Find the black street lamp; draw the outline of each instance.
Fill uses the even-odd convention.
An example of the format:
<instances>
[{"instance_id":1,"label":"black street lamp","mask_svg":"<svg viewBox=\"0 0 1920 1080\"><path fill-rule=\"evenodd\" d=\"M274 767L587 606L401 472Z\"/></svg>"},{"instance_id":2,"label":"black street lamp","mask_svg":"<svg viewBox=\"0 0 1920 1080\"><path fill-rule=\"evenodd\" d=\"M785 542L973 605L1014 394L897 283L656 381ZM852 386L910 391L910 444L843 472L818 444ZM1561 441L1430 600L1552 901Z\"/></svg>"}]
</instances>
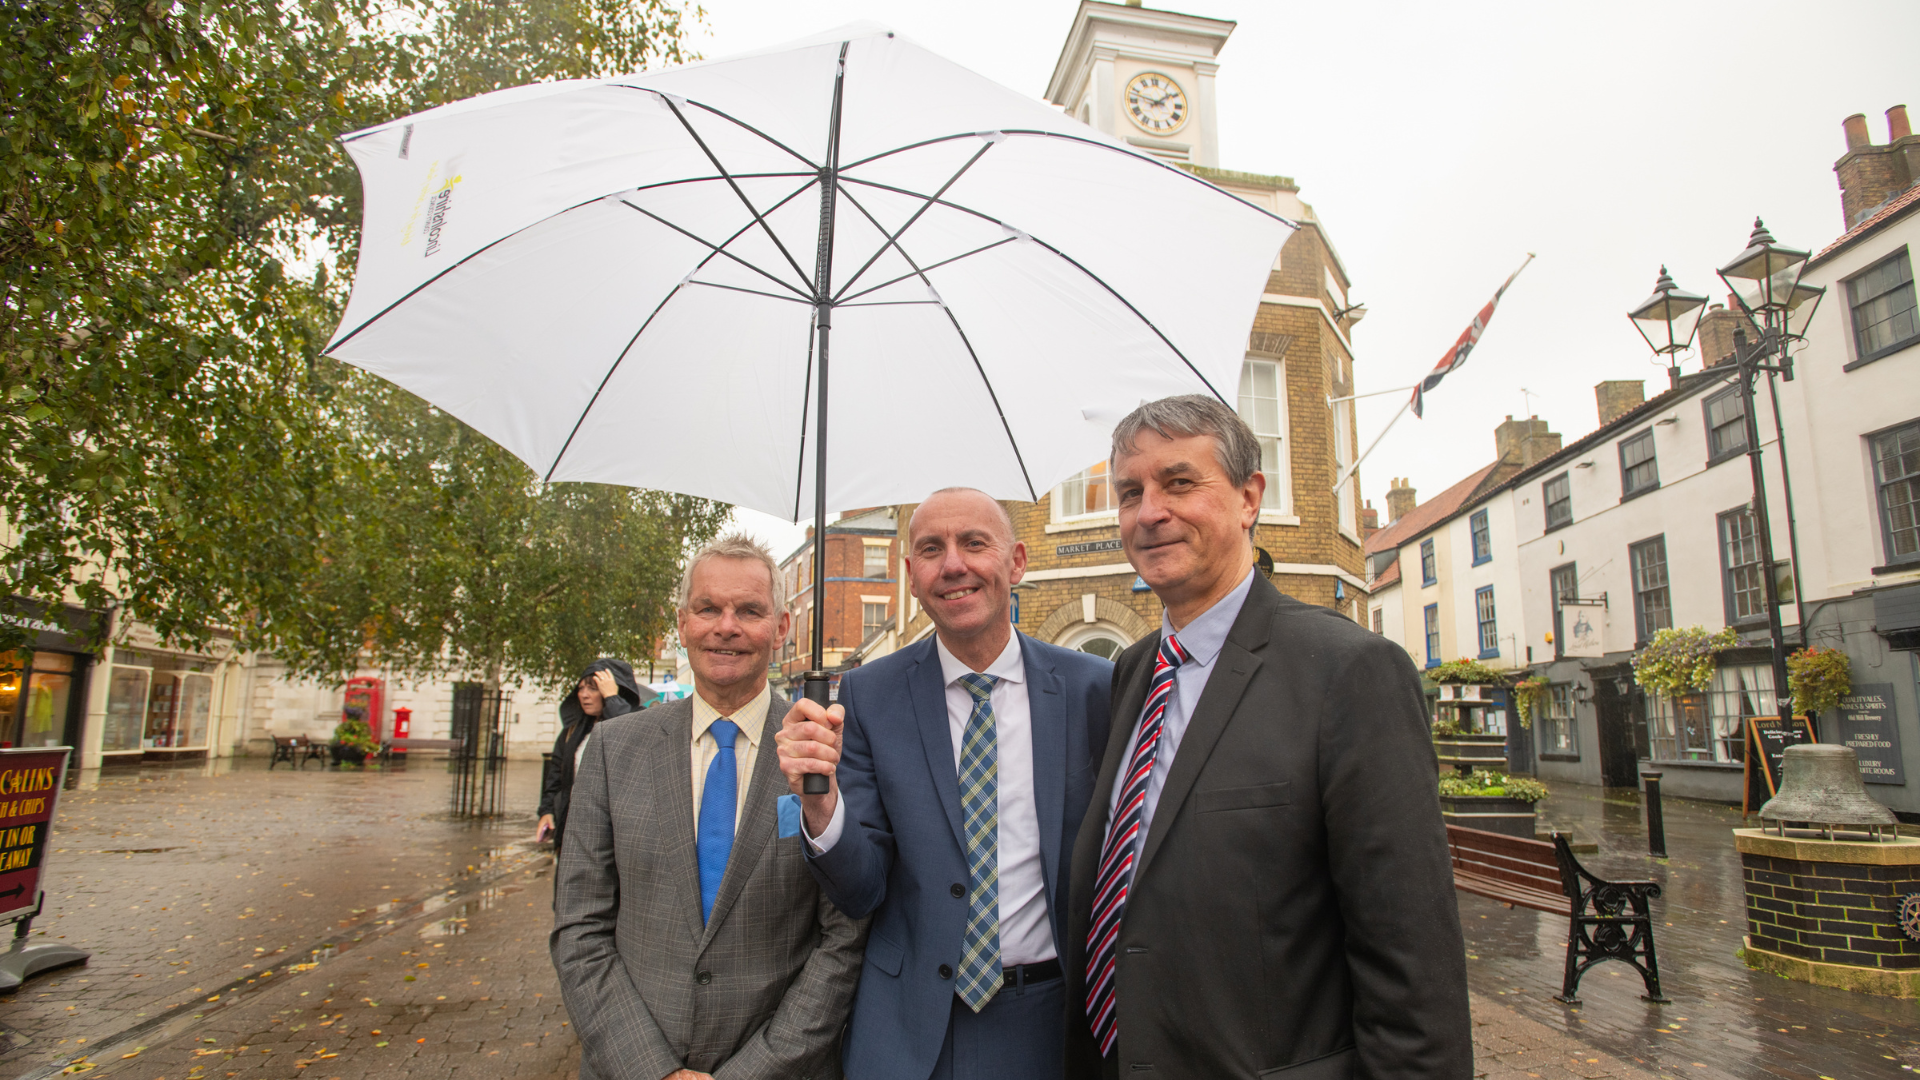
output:
<instances>
[{"instance_id":1,"label":"black street lamp","mask_svg":"<svg viewBox=\"0 0 1920 1080\"><path fill-rule=\"evenodd\" d=\"M1761 373L1778 374L1787 381L1793 380L1791 345L1802 339L1825 290L1799 283L1811 253L1779 245L1758 218L1745 250L1718 271L1757 335L1750 341L1744 329L1736 330L1732 366L1741 391L1751 480L1754 529L1759 548L1776 699L1781 720L1790 724L1792 712L1769 517L1755 403L1755 385ZM1669 356L1669 374L1678 382L1677 353L1690 344L1700 316L1692 312L1705 301L1674 289L1664 269L1653 297L1629 314L1654 351ZM1781 440L1782 472L1785 481L1784 444Z\"/></svg>"}]
</instances>

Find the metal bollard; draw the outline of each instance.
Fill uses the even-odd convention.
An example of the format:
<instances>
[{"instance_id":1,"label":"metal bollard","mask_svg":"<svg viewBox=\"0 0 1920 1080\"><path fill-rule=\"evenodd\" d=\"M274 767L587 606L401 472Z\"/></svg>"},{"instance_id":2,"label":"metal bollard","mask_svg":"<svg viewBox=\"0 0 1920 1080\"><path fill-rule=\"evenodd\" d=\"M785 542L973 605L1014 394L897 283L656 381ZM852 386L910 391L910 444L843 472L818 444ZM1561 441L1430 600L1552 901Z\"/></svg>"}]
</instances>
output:
<instances>
[{"instance_id":1,"label":"metal bollard","mask_svg":"<svg viewBox=\"0 0 1920 1080\"><path fill-rule=\"evenodd\" d=\"M1644 783L1649 852L1653 857L1667 858L1660 785L1663 773L1657 772L1646 772L1641 775Z\"/></svg>"}]
</instances>

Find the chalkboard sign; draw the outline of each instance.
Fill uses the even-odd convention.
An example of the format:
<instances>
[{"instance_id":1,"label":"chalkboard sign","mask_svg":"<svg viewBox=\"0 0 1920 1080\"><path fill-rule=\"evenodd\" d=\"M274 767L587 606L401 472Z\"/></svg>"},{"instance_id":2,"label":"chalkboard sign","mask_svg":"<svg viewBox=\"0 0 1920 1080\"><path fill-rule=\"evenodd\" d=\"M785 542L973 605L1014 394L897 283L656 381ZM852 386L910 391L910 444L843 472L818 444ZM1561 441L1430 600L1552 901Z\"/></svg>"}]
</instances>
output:
<instances>
[{"instance_id":1,"label":"chalkboard sign","mask_svg":"<svg viewBox=\"0 0 1920 1080\"><path fill-rule=\"evenodd\" d=\"M1777 792L1782 776L1784 750L1790 746L1818 742L1810 722L1797 716L1785 724L1776 716L1748 718L1747 724L1746 767L1746 788L1742 815L1755 812Z\"/></svg>"},{"instance_id":2,"label":"chalkboard sign","mask_svg":"<svg viewBox=\"0 0 1920 1080\"><path fill-rule=\"evenodd\" d=\"M1904 785L1905 778L1898 732L1893 713L1893 685L1889 683L1854 684L1851 693L1842 697L1838 708L1840 741L1856 750L1863 781L1870 783Z\"/></svg>"}]
</instances>

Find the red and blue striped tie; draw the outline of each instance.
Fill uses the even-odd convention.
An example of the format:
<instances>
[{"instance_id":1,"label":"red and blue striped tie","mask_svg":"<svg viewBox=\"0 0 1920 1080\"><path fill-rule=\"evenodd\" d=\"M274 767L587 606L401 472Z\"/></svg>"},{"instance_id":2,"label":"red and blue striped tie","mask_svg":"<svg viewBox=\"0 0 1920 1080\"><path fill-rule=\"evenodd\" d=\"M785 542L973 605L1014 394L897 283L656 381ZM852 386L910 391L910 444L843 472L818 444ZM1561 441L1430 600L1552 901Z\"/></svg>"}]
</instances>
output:
<instances>
[{"instance_id":1,"label":"red and blue striped tie","mask_svg":"<svg viewBox=\"0 0 1920 1080\"><path fill-rule=\"evenodd\" d=\"M1167 635L1159 649L1134 748L1101 852L1087 943L1088 960L1086 1014L1103 1057L1111 1052L1117 1040L1116 955L1120 926L1139 849L1138 839L1145 824L1146 793L1178 667L1190 657L1172 634Z\"/></svg>"}]
</instances>

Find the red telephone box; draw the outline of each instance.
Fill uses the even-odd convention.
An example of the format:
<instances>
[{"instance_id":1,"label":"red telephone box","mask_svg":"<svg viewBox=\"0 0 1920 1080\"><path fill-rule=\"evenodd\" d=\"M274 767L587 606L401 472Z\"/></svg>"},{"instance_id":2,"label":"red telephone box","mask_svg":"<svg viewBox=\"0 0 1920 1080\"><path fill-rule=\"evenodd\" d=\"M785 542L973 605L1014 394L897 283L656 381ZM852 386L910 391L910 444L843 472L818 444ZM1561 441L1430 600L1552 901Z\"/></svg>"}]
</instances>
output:
<instances>
[{"instance_id":1,"label":"red telephone box","mask_svg":"<svg viewBox=\"0 0 1920 1080\"><path fill-rule=\"evenodd\" d=\"M342 719L348 719L356 709L369 726L373 738L379 742L382 737L382 718L383 681L374 677L357 677L346 681Z\"/></svg>"}]
</instances>

